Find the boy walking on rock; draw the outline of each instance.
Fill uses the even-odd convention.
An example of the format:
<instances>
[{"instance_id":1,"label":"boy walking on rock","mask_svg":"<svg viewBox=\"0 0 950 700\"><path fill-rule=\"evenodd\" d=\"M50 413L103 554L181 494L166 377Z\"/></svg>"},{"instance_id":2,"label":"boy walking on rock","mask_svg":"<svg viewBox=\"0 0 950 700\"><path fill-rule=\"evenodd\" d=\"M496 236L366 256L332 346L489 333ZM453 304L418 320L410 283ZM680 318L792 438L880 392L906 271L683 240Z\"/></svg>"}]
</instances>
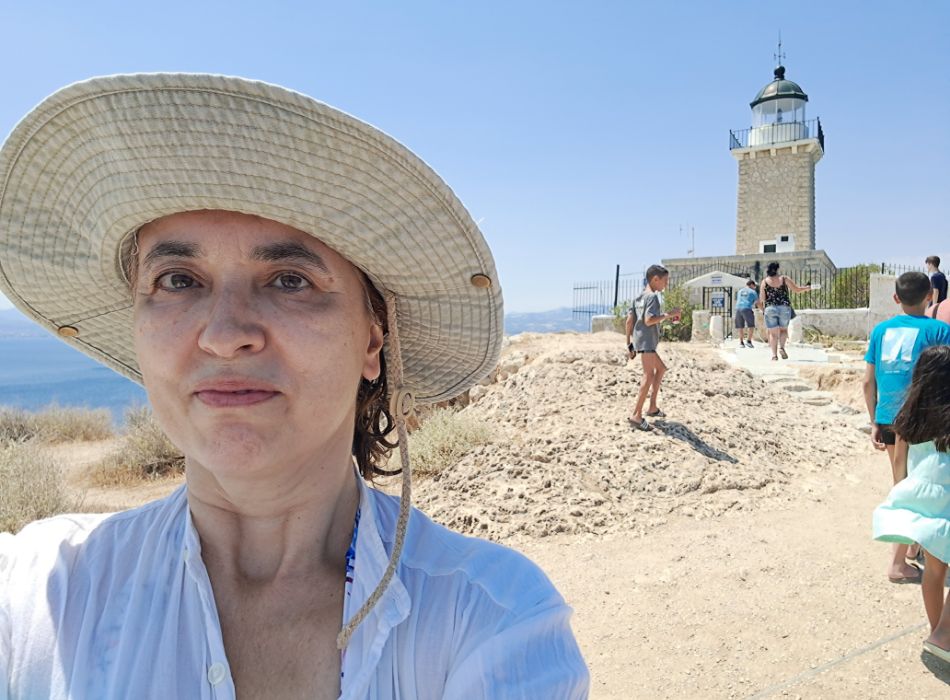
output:
<instances>
[{"instance_id":1,"label":"boy walking on rock","mask_svg":"<svg viewBox=\"0 0 950 700\"><path fill-rule=\"evenodd\" d=\"M644 374L633 414L628 420L633 428L646 431L653 429L643 416L644 404L649 394L650 401L646 416L655 417L665 417L657 404L660 384L667 368L657 352L660 336L660 324L667 320L677 322L680 318L680 309L673 309L668 313L663 313L660 293L667 288L669 280L669 271L660 265L651 265L646 272L647 286L641 295L636 299L626 322L626 336L628 350L631 356L640 355Z\"/></svg>"}]
</instances>

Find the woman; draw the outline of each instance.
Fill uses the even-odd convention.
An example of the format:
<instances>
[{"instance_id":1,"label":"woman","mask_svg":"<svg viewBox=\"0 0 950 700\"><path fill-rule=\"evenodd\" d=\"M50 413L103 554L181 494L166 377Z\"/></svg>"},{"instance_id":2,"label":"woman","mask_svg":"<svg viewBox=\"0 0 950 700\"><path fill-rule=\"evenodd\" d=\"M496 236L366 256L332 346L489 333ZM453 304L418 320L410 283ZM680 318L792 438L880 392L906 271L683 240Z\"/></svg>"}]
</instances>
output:
<instances>
[{"instance_id":1,"label":"woman","mask_svg":"<svg viewBox=\"0 0 950 700\"><path fill-rule=\"evenodd\" d=\"M186 457L186 485L166 499L120 514L63 516L30 525L16 536L0 535L0 698L399 698L586 697L588 676L568 624L570 610L538 568L508 549L451 533L411 508L406 422L413 400L433 402L459 394L493 369L501 344L502 301L491 254L469 214L434 172L392 138L324 104L277 86L222 76L155 74L99 78L69 86L44 101L18 125L0 151L0 288L21 310L77 348L145 386L158 422ZM363 481L381 471L395 425L402 464L403 498L385 497Z\"/></svg>"},{"instance_id":2,"label":"woman","mask_svg":"<svg viewBox=\"0 0 950 700\"><path fill-rule=\"evenodd\" d=\"M764 305L764 319L768 333L773 362L778 359L778 353L784 359L788 359L785 347L788 335L788 326L791 319L792 311L788 288L797 293L811 290L810 286L799 287L790 277L778 274L780 266L778 262L771 262L767 267L767 276L762 280L761 287L760 300Z\"/></svg>"}]
</instances>

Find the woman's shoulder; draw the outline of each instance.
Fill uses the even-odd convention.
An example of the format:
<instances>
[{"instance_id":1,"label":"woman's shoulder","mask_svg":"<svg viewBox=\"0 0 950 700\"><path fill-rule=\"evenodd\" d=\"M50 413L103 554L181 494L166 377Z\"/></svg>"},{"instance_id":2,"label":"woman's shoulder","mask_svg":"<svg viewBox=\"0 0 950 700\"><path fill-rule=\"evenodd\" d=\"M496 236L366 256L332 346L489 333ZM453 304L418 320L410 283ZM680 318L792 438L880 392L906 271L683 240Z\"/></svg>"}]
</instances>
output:
<instances>
[{"instance_id":1,"label":"woman's shoulder","mask_svg":"<svg viewBox=\"0 0 950 700\"><path fill-rule=\"evenodd\" d=\"M14 575L18 575L25 570L50 569L63 550L70 550L84 541L88 536L109 514L65 514L29 523L16 534L8 533L0 533L0 588L4 587Z\"/></svg>"},{"instance_id":2,"label":"woman's shoulder","mask_svg":"<svg viewBox=\"0 0 950 700\"><path fill-rule=\"evenodd\" d=\"M437 674L445 683L439 696L483 698L510 696L530 685L533 697L587 698L590 677L570 626L571 610L539 567L518 552L498 544L453 532L413 508L397 575L411 603L411 613L419 620L409 628L420 631L424 637L416 641L415 651L436 668L444 664ZM399 499L371 490L379 518L379 527L389 549L399 508Z\"/></svg>"},{"instance_id":3,"label":"woman's shoulder","mask_svg":"<svg viewBox=\"0 0 950 700\"><path fill-rule=\"evenodd\" d=\"M441 578L451 585L468 587L471 593L488 595L497 605L510 609L519 608L544 601L563 603L563 600L541 568L522 554L506 546L479 538L461 534L435 522L422 512L413 508L400 565L406 573L428 579ZM398 498L370 490L374 494L380 519L380 532L383 539L391 540L399 505Z\"/></svg>"},{"instance_id":4,"label":"woman's shoulder","mask_svg":"<svg viewBox=\"0 0 950 700\"><path fill-rule=\"evenodd\" d=\"M136 529L147 528L176 505L176 499L184 499L180 489L168 497L131 510L114 513L81 513L63 514L29 523L16 534L0 533L0 581L13 576L44 576L57 569L72 570L81 553L93 551L101 554L101 550L113 551L124 544L139 547Z\"/></svg>"}]
</instances>

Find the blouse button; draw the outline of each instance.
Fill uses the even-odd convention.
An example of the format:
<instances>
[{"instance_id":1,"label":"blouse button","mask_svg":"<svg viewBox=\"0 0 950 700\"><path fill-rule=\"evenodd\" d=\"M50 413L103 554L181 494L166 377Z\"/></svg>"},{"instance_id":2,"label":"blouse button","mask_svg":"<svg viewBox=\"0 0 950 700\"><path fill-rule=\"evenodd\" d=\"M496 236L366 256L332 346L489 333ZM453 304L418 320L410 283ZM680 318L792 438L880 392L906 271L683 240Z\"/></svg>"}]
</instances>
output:
<instances>
[{"instance_id":1,"label":"blouse button","mask_svg":"<svg viewBox=\"0 0 950 700\"><path fill-rule=\"evenodd\" d=\"M217 685L224 681L227 675L227 671L222 663L214 662L208 669L207 677L209 682L213 685Z\"/></svg>"}]
</instances>

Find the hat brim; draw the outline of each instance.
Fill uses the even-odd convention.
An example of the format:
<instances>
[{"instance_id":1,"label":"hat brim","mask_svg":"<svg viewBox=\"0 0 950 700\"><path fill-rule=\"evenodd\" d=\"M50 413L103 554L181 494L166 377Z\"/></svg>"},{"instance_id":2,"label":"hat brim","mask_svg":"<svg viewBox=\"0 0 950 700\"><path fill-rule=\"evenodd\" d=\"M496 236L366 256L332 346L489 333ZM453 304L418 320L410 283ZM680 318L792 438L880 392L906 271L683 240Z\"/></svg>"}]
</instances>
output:
<instances>
[{"instance_id":1,"label":"hat brim","mask_svg":"<svg viewBox=\"0 0 950 700\"><path fill-rule=\"evenodd\" d=\"M68 326L78 333L61 339L130 379L142 383L133 347L131 298L120 260L120 246L143 224L175 212L209 209L229 210L266 217L314 235L366 273L378 289L396 294L405 383L417 401L432 402L454 397L488 374L496 364L503 336L502 294L490 250L468 212L439 176L413 153L381 131L309 97L278 86L232 77L184 74L139 74L96 78L69 86L47 98L18 124L0 150L0 288L19 309L54 333Z\"/></svg>"}]
</instances>

